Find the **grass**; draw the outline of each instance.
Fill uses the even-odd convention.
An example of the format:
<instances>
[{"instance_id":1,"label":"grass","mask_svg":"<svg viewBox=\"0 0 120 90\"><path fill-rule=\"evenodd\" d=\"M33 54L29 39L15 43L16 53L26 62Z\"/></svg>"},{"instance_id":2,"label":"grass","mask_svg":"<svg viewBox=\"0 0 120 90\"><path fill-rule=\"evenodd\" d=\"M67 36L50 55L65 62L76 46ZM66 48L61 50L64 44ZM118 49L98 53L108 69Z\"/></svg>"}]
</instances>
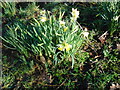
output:
<instances>
[{"instance_id":1,"label":"grass","mask_svg":"<svg viewBox=\"0 0 120 90\"><path fill-rule=\"evenodd\" d=\"M116 86L120 84L120 77L119 72L120 74L119 66L120 60L119 56L120 52L116 45L119 44L119 21L113 18L118 17L119 20L119 12L118 8L120 3L82 3L78 3L74 3L70 6L68 5L72 3L50 3L46 4L40 3L29 3L26 7L22 7L19 3L1 3L3 10L3 35L0 37L3 41L3 46L2 48L3 52L2 56L3 70L3 79L2 88L4 89L8 88L13 89L37 88L46 89L79 89L83 90L89 88L94 90L99 89L109 89L115 85L116 85L114 88L120 88ZM106 30L109 33L104 37L101 36ZM45 9L41 9L38 4L43 4ZM93 16L91 23L89 17ZM52 8L51 5L53 6L55 5L57 7ZM102 31L101 31L103 27L107 27ZM99 39L100 35L103 39ZM90 13L89 10L93 12L94 13ZM16 6L20 6L19 8ZM100 9L104 11L100 11ZM115 12L115 14L112 13Z\"/></svg>"}]
</instances>

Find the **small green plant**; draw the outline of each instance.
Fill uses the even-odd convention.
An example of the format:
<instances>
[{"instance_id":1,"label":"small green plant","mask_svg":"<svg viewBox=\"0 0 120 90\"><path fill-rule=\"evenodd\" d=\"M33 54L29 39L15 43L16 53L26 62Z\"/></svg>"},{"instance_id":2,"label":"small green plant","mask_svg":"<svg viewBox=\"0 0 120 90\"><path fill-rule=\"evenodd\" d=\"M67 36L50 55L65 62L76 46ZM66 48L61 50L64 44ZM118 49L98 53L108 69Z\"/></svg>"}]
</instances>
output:
<instances>
[{"instance_id":1,"label":"small green plant","mask_svg":"<svg viewBox=\"0 0 120 90\"><path fill-rule=\"evenodd\" d=\"M0 4L0 5L3 9L4 10L4 14L3 15L8 18L13 17L16 13L17 11L15 5L16 7L16 3L12 2L3 2L1 3Z\"/></svg>"},{"instance_id":2,"label":"small green plant","mask_svg":"<svg viewBox=\"0 0 120 90\"><path fill-rule=\"evenodd\" d=\"M102 24L104 23L103 27L104 26L106 26L108 30L110 33L110 35L114 35L113 34L116 30L117 32L119 27L118 22L119 24L118 20L120 16L119 14L120 14L119 8L120 4L119 6L120 3L118 2L108 2L106 3L98 3L101 5L99 7L101 10L99 14L102 18L103 19L103 23Z\"/></svg>"},{"instance_id":3,"label":"small green plant","mask_svg":"<svg viewBox=\"0 0 120 90\"><path fill-rule=\"evenodd\" d=\"M33 73L35 69L34 68L34 64L32 59L29 63L25 61L24 63L23 60L26 60L24 56L19 56L19 58L14 59L14 57L11 57L8 59L9 56L3 56L2 60L3 59L2 63L3 61L3 69L2 73L3 71L2 78L2 83L4 84L2 88L13 88L15 83L16 85L19 84L19 83L20 79L22 81L20 83L21 83L25 82L23 81L22 80L23 79L25 74L29 75ZM14 62L9 62L9 60L13 61ZM15 87L17 88L21 87L19 86Z\"/></svg>"}]
</instances>

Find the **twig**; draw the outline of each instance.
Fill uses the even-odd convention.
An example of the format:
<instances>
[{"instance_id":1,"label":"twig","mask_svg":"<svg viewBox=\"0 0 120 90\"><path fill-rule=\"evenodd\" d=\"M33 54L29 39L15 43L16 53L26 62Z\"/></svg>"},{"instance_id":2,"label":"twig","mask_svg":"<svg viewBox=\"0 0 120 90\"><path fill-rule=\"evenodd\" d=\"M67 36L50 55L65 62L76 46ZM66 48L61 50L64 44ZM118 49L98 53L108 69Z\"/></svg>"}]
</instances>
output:
<instances>
[{"instance_id":1,"label":"twig","mask_svg":"<svg viewBox=\"0 0 120 90\"><path fill-rule=\"evenodd\" d=\"M55 90L57 90L64 84L66 80L65 80L59 85L61 86L57 86L59 87Z\"/></svg>"}]
</instances>

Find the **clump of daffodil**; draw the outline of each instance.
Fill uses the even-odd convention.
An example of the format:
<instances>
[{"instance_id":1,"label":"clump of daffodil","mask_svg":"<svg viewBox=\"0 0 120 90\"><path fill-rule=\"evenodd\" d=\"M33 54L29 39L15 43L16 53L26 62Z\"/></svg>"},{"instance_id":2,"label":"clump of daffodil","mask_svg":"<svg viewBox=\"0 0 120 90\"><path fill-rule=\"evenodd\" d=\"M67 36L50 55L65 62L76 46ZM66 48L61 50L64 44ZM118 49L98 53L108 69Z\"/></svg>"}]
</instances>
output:
<instances>
[{"instance_id":1,"label":"clump of daffodil","mask_svg":"<svg viewBox=\"0 0 120 90\"><path fill-rule=\"evenodd\" d=\"M65 33L68 29L68 27L65 27L64 30Z\"/></svg>"},{"instance_id":2,"label":"clump of daffodil","mask_svg":"<svg viewBox=\"0 0 120 90\"><path fill-rule=\"evenodd\" d=\"M47 21L47 18L44 16L43 16L39 19L41 19L41 22L43 22Z\"/></svg>"},{"instance_id":3,"label":"clump of daffodil","mask_svg":"<svg viewBox=\"0 0 120 90\"><path fill-rule=\"evenodd\" d=\"M84 37L88 38L89 33L86 27L82 33Z\"/></svg>"},{"instance_id":4,"label":"clump of daffodil","mask_svg":"<svg viewBox=\"0 0 120 90\"><path fill-rule=\"evenodd\" d=\"M63 26L65 25L65 22L63 21L59 21L60 25Z\"/></svg>"},{"instance_id":5,"label":"clump of daffodil","mask_svg":"<svg viewBox=\"0 0 120 90\"><path fill-rule=\"evenodd\" d=\"M58 44L58 50L62 51L66 51L64 50L69 51L72 47L73 46L65 42L61 43L63 44Z\"/></svg>"},{"instance_id":6,"label":"clump of daffodil","mask_svg":"<svg viewBox=\"0 0 120 90\"><path fill-rule=\"evenodd\" d=\"M72 14L71 12L72 16L71 19L75 21L76 21L79 16L79 11L77 11L77 9L72 8Z\"/></svg>"}]
</instances>

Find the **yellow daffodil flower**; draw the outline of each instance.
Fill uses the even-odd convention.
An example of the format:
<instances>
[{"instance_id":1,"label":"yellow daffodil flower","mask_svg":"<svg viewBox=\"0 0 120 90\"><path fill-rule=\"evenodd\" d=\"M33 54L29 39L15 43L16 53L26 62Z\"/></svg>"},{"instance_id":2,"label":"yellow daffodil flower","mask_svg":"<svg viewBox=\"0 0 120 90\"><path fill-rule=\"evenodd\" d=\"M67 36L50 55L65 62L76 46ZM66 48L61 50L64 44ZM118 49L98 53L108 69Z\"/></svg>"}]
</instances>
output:
<instances>
[{"instance_id":1,"label":"yellow daffodil flower","mask_svg":"<svg viewBox=\"0 0 120 90\"><path fill-rule=\"evenodd\" d=\"M65 33L68 29L68 27L65 27L64 30Z\"/></svg>"},{"instance_id":2,"label":"yellow daffodil flower","mask_svg":"<svg viewBox=\"0 0 120 90\"><path fill-rule=\"evenodd\" d=\"M64 26L65 24L65 22L64 21L60 21L60 25Z\"/></svg>"},{"instance_id":3,"label":"yellow daffodil flower","mask_svg":"<svg viewBox=\"0 0 120 90\"><path fill-rule=\"evenodd\" d=\"M41 17L40 20L41 18L41 22L44 22L48 19L45 17Z\"/></svg>"},{"instance_id":4,"label":"yellow daffodil flower","mask_svg":"<svg viewBox=\"0 0 120 90\"><path fill-rule=\"evenodd\" d=\"M69 51L72 47L72 45L70 45L67 43L65 43L65 47L66 51Z\"/></svg>"},{"instance_id":5,"label":"yellow daffodil flower","mask_svg":"<svg viewBox=\"0 0 120 90\"><path fill-rule=\"evenodd\" d=\"M46 11L44 10L43 9L40 13L41 15L45 15Z\"/></svg>"},{"instance_id":6,"label":"yellow daffodil flower","mask_svg":"<svg viewBox=\"0 0 120 90\"><path fill-rule=\"evenodd\" d=\"M58 44L59 48L58 46L58 50L63 51L65 51L63 50L69 51L72 47L73 46L65 42L61 43L63 44Z\"/></svg>"},{"instance_id":7,"label":"yellow daffodil flower","mask_svg":"<svg viewBox=\"0 0 120 90\"><path fill-rule=\"evenodd\" d=\"M59 46L58 50L63 51L64 51L64 46L61 44L57 45Z\"/></svg>"},{"instance_id":8,"label":"yellow daffodil flower","mask_svg":"<svg viewBox=\"0 0 120 90\"><path fill-rule=\"evenodd\" d=\"M77 19L79 16L79 11L77 11L77 9L72 8L72 12L71 15L72 13L72 18L70 19L74 20L78 20Z\"/></svg>"}]
</instances>

